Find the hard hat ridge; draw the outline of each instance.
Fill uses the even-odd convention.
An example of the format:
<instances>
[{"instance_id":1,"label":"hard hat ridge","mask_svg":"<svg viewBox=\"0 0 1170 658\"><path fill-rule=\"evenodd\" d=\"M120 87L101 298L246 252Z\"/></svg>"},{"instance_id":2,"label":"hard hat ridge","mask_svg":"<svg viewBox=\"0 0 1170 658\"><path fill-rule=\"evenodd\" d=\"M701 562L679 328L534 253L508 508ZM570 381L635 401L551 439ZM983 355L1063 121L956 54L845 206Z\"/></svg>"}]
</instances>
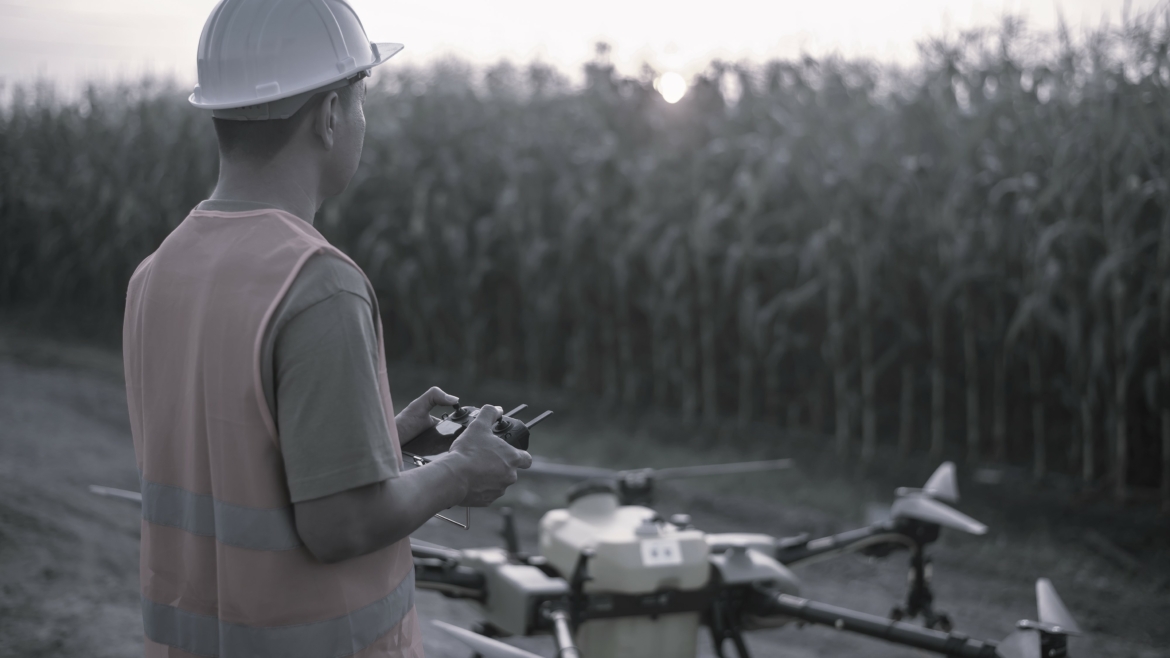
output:
<instances>
[{"instance_id":1,"label":"hard hat ridge","mask_svg":"<svg viewBox=\"0 0 1170 658\"><path fill-rule=\"evenodd\" d=\"M312 94L352 83L401 50L402 44L370 42L356 13L345 0L222 0L209 15L200 38L198 52L198 83L188 101L197 108L212 110L215 117L244 120L285 119L297 111Z\"/></svg>"}]
</instances>

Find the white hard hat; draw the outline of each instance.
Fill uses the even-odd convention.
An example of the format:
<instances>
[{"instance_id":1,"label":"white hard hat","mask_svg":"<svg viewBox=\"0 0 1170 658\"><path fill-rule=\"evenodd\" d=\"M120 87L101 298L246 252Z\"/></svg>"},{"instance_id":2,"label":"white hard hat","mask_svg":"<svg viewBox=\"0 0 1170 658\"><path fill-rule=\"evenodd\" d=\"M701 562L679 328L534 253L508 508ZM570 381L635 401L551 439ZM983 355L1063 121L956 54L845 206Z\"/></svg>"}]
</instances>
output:
<instances>
[{"instance_id":1,"label":"white hard hat","mask_svg":"<svg viewBox=\"0 0 1170 658\"><path fill-rule=\"evenodd\" d=\"M367 75L370 69L384 62L403 48L402 44L370 42L355 12L345 0L221 0L206 21L198 46L198 83L188 101L197 108L212 110L214 117L243 120L283 119L291 116L316 92L338 88Z\"/></svg>"}]
</instances>

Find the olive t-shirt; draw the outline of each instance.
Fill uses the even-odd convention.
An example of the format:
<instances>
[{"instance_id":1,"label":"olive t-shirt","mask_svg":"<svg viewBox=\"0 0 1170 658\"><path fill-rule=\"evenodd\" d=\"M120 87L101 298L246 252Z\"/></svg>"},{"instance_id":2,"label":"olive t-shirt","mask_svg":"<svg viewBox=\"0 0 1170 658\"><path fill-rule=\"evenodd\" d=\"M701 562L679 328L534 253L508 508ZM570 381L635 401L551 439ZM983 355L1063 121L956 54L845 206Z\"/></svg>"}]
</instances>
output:
<instances>
[{"instance_id":1,"label":"olive t-shirt","mask_svg":"<svg viewBox=\"0 0 1170 658\"><path fill-rule=\"evenodd\" d=\"M310 256L270 318L261 343L261 379L266 401L276 423L292 503L310 500L384 480L395 475L394 455L377 382L378 350L374 309L362 274L351 264L335 256L321 253ZM270 207L245 201L207 200L197 206L201 211L244 212Z\"/></svg>"}]
</instances>

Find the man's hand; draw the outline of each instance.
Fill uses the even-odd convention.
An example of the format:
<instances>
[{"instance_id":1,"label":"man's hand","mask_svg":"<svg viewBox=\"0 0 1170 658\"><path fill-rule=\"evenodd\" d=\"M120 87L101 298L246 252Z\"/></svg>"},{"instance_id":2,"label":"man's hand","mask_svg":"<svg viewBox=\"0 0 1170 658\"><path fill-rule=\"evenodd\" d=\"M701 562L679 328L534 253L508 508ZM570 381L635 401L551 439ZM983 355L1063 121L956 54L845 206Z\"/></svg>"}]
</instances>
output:
<instances>
[{"instance_id":1,"label":"man's hand","mask_svg":"<svg viewBox=\"0 0 1170 658\"><path fill-rule=\"evenodd\" d=\"M502 408L486 404L480 411L479 415L453 443L450 450L449 458L460 462L457 472L461 474L467 487L467 494L460 504L466 506L485 506L502 496L507 487L515 483L518 476L517 469L527 469L533 462L529 452L518 450L493 433L492 426L502 416Z\"/></svg>"},{"instance_id":2,"label":"man's hand","mask_svg":"<svg viewBox=\"0 0 1170 658\"><path fill-rule=\"evenodd\" d=\"M436 425L436 419L429 413L435 406L454 406L458 404L459 399L446 393L436 386L432 386L421 396L412 402L396 415L395 422L400 445L404 445L426 430Z\"/></svg>"},{"instance_id":3,"label":"man's hand","mask_svg":"<svg viewBox=\"0 0 1170 658\"><path fill-rule=\"evenodd\" d=\"M397 477L315 499L294 503L297 532L311 553L321 562L332 563L363 555L405 538L435 514L456 505L485 506L501 496L506 488L517 480L517 469L530 467L531 457L527 452L518 450L492 433L491 428L503 413L499 407L484 406L478 416L452 445L451 451L438 456L431 465L403 472ZM435 387L403 410L396 420L401 436L414 436L430 426L429 409L438 404L456 404L457 400Z\"/></svg>"}]
</instances>

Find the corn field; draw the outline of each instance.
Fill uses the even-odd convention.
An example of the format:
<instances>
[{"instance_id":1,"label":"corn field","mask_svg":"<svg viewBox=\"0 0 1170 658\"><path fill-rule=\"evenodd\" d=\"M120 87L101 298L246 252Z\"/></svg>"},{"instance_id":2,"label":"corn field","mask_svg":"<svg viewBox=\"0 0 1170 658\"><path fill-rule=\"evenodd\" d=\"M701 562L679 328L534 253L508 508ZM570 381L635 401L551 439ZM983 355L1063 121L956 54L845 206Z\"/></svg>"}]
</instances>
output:
<instances>
[{"instance_id":1,"label":"corn field","mask_svg":"<svg viewBox=\"0 0 1170 658\"><path fill-rule=\"evenodd\" d=\"M618 408L661 407L695 423L763 423L818 432L842 458L868 464L879 449L926 452L932 460L1026 464L1037 479L1061 471L1122 500L1158 488L1170 503L1170 18L1156 13L1081 37L1027 32L1018 22L923 45L917 66L898 69L869 62L810 58L754 66L713 63L677 105L667 105L652 88L653 71L622 77L599 51L579 86L541 65L477 68L454 61L427 67L389 65L369 92L363 165L346 194L326 204L315 224L364 268L379 293L391 357L458 370L469 378L495 376L578 392ZM120 314L129 275L215 183L217 156L210 118L186 106L186 90L147 80L135 85L96 86L66 101L44 85L11 89L0 116L0 309L39 303Z\"/></svg>"}]
</instances>

